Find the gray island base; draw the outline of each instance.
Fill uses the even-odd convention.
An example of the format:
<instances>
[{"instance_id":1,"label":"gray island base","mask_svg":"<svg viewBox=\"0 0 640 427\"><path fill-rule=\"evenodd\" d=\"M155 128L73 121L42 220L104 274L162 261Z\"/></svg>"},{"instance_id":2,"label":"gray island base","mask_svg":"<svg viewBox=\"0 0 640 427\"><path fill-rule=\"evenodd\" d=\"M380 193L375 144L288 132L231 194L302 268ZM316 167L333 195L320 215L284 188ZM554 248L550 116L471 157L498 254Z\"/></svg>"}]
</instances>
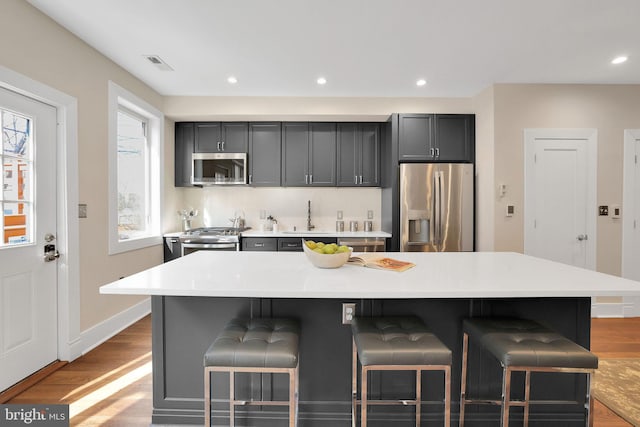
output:
<instances>
[{"instance_id":1,"label":"gray island base","mask_svg":"<svg viewBox=\"0 0 640 427\"><path fill-rule=\"evenodd\" d=\"M452 425L458 423L462 337L462 320L466 317L511 316L537 320L586 348L590 348L590 318L591 298L597 296L640 296L640 283L515 253L388 253L387 256L415 263L415 267L399 273L347 265L337 269L317 269L310 264L303 253L227 252L200 251L101 287L102 294L138 294L152 296L153 376L154 398L152 420L154 424L203 424L203 354L225 324L233 317L290 317L299 320L301 327L300 348L299 427L346 427L351 425L351 360L352 342L350 325L342 325L342 303L357 303L357 316L417 315L453 352L452 381ZM531 399L562 400L562 405L533 405L530 417L532 426L584 426L585 375L533 373ZM501 393L501 371L498 362L471 343L468 394L470 398L497 399ZM268 374L238 374L236 387L236 399L286 399L288 390L287 377ZM369 378L370 398L413 398L415 378L410 372L374 372ZM424 372L423 377L423 426L442 426L442 372ZM236 411L237 425L268 427L286 425L287 412L280 407L239 407ZM369 426L414 426L414 407L374 406L369 409ZM214 426L228 425L228 377L224 374L213 374ZM482 405L466 407L466 426L499 426L499 407ZM512 398L521 398L525 378L515 375ZM523 418L522 408L512 408L511 418L515 424Z\"/></svg>"},{"instance_id":2,"label":"gray island base","mask_svg":"<svg viewBox=\"0 0 640 427\"><path fill-rule=\"evenodd\" d=\"M459 404L462 320L466 316L517 316L541 321L589 349L591 298L452 299L300 299L234 298L154 296L152 301L153 343L154 424L203 424L203 387L202 360L204 352L228 320L236 316L255 317L288 317L299 319L301 326L299 427L351 426L351 326L341 324L342 302L357 302L357 315L399 315L414 314L422 318L453 352L452 387L452 420L457 426ZM532 399L552 399L574 401L560 406L532 406L531 423L548 426L584 426L585 376L569 374L534 374L532 378ZM498 362L472 346L470 353L469 396L498 399L501 392L501 371ZM237 374L236 395L238 399L287 399L288 384L285 376L252 374ZM415 388L414 374L405 372L372 373L369 378L371 398L411 399ZM423 426L442 426L442 373L424 372L423 377ZM286 426L287 415L286 408L237 407L236 412L237 426ZM414 407L374 406L369 409L369 426L415 426ZM225 374L213 374L214 426L228 425L228 380ZM499 407L469 406L466 411L466 426L495 426L499 424ZM523 376L514 381L514 396L521 396ZM512 421L522 421L522 410L515 407L512 411Z\"/></svg>"}]
</instances>

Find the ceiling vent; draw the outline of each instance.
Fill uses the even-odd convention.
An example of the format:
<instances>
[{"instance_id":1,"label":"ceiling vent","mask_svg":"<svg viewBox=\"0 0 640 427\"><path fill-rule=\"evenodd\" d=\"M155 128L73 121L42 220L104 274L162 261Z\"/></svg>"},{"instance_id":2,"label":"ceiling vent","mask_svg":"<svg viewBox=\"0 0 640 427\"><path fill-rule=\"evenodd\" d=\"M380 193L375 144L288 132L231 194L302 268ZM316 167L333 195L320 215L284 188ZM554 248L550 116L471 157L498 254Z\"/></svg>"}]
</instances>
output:
<instances>
[{"instance_id":1,"label":"ceiling vent","mask_svg":"<svg viewBox=\"0 0 640 427\"><path fill-rule=\"evenodd\" d=\"M173 71L173 68L172 68L158 56L156 55L145 55L145 58L151 63L161 70L166 71Z\"/></svg>"}]
</instances>

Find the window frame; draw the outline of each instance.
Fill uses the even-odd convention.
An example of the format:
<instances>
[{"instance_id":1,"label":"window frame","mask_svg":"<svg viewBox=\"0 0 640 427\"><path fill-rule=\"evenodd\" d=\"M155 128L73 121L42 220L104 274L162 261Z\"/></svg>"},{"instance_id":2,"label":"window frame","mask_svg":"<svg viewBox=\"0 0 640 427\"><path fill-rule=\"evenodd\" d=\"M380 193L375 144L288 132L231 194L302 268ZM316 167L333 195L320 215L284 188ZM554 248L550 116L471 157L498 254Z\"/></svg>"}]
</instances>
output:
<instances>
[{"instance_id":1,"label":"window frame","mask_svg":"<svg viewBox=\"0 0 640 427\"><path fill-rule=\"evenodd\" d=\"M109 255L116 254L162 244L162 192L164 185L164 165L163 148L164 134L163 130L164 116L160 111L130 92L110 80L108 86L108 126L109 220L108 229ZM120 110L129 114L134 113L147 121L147 140L149 159L148 184L149 210L148 234L143 236L124 240L120 240L118 229L118 216L117 153L118 147L117 136L118 114Z\"/></svg>"}]
</instances>

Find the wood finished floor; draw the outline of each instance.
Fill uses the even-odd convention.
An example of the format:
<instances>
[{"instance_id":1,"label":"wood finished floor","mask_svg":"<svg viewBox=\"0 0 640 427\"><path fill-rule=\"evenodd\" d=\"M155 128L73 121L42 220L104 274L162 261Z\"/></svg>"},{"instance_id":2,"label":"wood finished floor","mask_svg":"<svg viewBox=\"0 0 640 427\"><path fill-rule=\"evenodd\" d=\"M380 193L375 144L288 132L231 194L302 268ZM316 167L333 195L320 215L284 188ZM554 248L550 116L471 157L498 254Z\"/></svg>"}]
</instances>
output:
<instances>
[{"instance_id":1,"label":"wood finished floor","mask_svg":"<svg viewBox=\"0 0 640 427\"><path fill-rule=\"evenodd\" d=\"M68 403L72 414L71 426L149 427L151 420L152 401L151 358L151 323L149 315L100 346L62 368L7 403ZM640 318L622 319L592 319L592 351L602 358L640 358ZM596 401L594 427L630 427L630 425Z\"/></svg>"}]
</instances>

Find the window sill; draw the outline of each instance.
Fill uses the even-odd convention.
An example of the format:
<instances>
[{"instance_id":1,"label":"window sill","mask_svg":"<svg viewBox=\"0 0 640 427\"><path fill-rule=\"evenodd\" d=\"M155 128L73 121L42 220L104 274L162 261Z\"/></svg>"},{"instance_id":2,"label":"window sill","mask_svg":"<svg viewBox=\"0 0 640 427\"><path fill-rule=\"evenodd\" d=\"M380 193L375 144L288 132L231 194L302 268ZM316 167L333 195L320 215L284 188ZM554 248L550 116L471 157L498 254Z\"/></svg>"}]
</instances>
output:
<instances>
[{"instance_id":1,"label":"window sill","mask_svg":"<svg viewBox=\"0 0 640 427\"><path fill-rule=\"evenodd\" d=\"M123 240L116 242L110 242L109 249L109 255L113 255L126 252L145 248L162 244L162 236L158 235L159 236L152 236L136 238L128 240Z\"/></svg>"}]
</instances>

